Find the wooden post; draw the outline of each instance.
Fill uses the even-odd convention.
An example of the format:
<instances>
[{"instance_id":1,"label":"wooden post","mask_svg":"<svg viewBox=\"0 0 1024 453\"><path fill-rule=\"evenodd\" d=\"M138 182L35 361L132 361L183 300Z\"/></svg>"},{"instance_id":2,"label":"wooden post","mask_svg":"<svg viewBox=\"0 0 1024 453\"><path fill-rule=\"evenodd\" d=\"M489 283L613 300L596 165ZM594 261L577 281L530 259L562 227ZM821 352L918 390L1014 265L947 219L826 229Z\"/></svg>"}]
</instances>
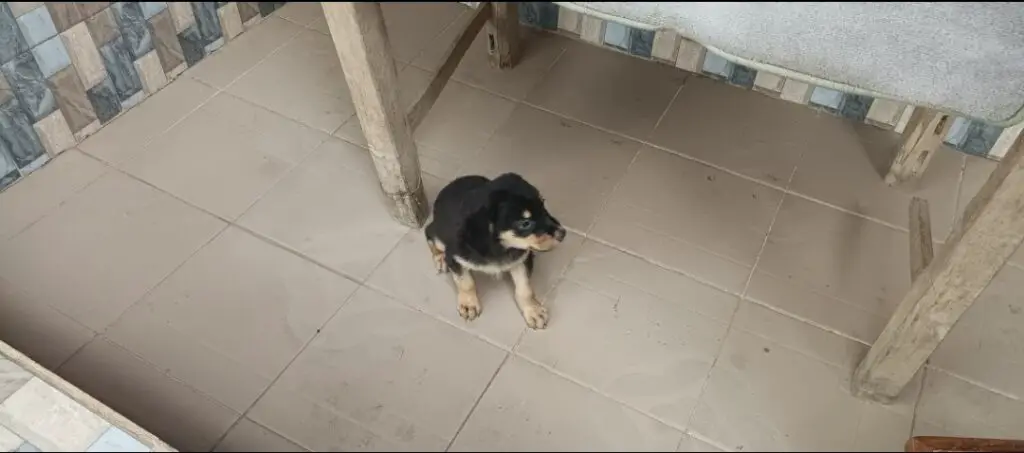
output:
<instances>
[{"instance_id":1,"label":"wooden post","mask_svg":"<svg viewBox=\"0 0 1024 453\"><path fill-rule=\"evenodd\" d=\"M885 403L895 398L930 356L959 318L974 302L1024 240L1024 157L1019 140L993 173L978 194L970 203L946 244L927 268L916 278L884 329L854 373L851 387L856 395Z\"/></svg>"},{"instance_id":2,"label":"wooden post","mask_svg":"<svg viewBox=\"0 0 1024 453\"><path fill-rule=\"evenodd\" d=\"M488 27L488 50L492 66L501 69L511 69L518 61L521 54L521 48L519 26L518 2L492 2L492 17Z\"/></svg>"},{"instance_id":3,"label":"wooden post","mask_svg":"<svg viewBox=\"0 0 1024 453\"><path fill-rule=\"evenodd\" d=\"M915 280L927 267L934 259L934 249L930 218L930 209L927 201L915 196L911 201L910 206L909 232L910 236L910 259L911 281Z\"/></svg>"},{"instance_id":4,"label":"wooden post","mask_svg":"<svg viewBox=\"0 0 1024 453\"><path fill-rule=\"evenodd\" d=\"M939 149L952 124L952 117L946 114L923 108L916 108L902 134L901 144L894 158L888 173L885 177L885 182L890 186L898 185L906 182L915 181L922 175L931 159Z\"/></svg>"},{"instance_id":5,"label":"wooden post","mask_svg":"<svg viewBox=\"0 0 1024 453\"><path fill-rule=\"evenodd\" d=\"M428 216L428 207L422 183L416 146L407 123L406 114L398 100L399 90L395 66L385 28L380 4L376 2L323 2L322 6L351 95L364 134L384 193L388 199L388 208L394 218L407 226L420 227Z\"/></svg>"}]
</instances>

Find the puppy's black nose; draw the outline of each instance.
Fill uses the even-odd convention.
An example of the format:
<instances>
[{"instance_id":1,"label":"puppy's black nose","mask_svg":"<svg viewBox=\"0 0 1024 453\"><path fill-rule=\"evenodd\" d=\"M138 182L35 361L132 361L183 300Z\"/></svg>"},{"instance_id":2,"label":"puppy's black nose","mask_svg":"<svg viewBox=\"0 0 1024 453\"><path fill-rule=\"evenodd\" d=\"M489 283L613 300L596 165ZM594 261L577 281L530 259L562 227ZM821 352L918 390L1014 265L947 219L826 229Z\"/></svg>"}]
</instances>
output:
<instances>
[{"instance_id":1,"label":"puppy's black nose","mask_svg":"<svg viewBox=\"0 0 1024 453\"><path fill-rule=\"evenodd\" d=\"M560 227L554 232L553 237L560 242L563 241L566 235L566 229Z\"/></svg>"}]
</instances>

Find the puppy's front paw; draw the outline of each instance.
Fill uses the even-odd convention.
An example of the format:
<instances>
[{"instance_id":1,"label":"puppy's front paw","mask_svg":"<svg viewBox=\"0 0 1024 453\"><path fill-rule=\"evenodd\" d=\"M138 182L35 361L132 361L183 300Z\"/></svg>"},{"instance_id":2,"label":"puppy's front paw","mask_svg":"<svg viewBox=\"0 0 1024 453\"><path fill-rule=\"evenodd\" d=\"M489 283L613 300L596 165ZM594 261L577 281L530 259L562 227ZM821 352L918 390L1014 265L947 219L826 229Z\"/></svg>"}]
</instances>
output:
<instances>
[{"instance_id":1,"label":"puppy's front paw","mask_svg":"<svg viewBox=\"0 0 1024 453\"><path fill-rule=\"evenodd\" d=\"M445 255L443 253L433 254L433 259L437 273L437 274L441 274L446 273L448 269L445 259Z\"/></svg>"},{"instance_id":2,"label":"puppy's front paw","mask_svg":"<svg viewBox=\"0 0 1024 453\"><path fill-rule=\"evenodd\" d=\"M547 326L548 320L548 314L547 309L538 302L534 301L533 303L523 306L523 316L526 323L531 329L543 329Z\"/></svg>"},{"instance_id":3,"label":"puppy's front paw","mask_svg":"<svg viewBox=\"0 0 1024 453\"><path fill-rule=\"evenodd\" d=\"M482 310L482 307L476 294L470 293L460 293L458 297L458 311L461 317L467 321L471 321L477 318L480 314Z\"/></svg>"}]
</instances>

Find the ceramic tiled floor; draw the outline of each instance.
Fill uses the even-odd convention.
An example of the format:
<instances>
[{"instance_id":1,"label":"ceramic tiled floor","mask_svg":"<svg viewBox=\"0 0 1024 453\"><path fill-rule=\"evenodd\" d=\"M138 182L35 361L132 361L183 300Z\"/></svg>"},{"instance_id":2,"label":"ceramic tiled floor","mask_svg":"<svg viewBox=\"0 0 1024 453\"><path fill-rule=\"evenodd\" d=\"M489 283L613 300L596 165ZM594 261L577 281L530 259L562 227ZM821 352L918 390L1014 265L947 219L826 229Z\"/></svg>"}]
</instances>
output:
<instances>
[{"instance_id":1,"label":"ceramic tiled floor","mask_svg":"<svg viewBox=\"0 0 1024 453\"><path fill-rule=\"evenodd\" d=\"M885 188L876 170L894 136L792 104L552 35L528 33L524 63L508 73L489 69L479 40L416 135L430 195L457 174L519 171L543 190L551 208L574 232L560 249L539 258L535 284L552 312L548 331L526 331L505 282L482 280L483 317L468 325L457 317L451 281L434 273L421 233L399 226L388 217L330 39L317 4L291 4L74 149L0 196L0 337L182 450L584 449L599 450L899 450L910 433L1021 437L1024 432L1024 301L1024 256L1003 271L896 404L882 408L850 397L847 378L909 284L905 209L912 194L929 198L939 240L995 164L947 151L937 156L919 189L909 192ZM465 10L457 4L386 5L404 101L408 105L424 87Z\"/></svg>"}]
</instances>

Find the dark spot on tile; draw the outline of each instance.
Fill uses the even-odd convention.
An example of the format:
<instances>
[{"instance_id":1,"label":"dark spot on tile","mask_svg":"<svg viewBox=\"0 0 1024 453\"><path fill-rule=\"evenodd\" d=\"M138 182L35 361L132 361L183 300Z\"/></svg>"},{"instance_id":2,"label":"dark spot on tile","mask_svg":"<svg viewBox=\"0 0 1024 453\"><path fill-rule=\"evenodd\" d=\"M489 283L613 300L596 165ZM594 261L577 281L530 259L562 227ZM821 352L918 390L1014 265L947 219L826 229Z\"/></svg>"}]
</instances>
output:
<instances>
[{"instance_id":1,"label":"dark spot on tile","mask_svg":"<svg viewBox=\"0 0 1024 453\"><path fill-rule=\"evenodd\" d=\"M707 181L711 181L711 182L715 181L715 176L713 175L709 175L706 177Z\"/></svg>"},{"instance_id":2,"label":"dark spot on tile","mask_svg":"<svg viewBox=\"0 0 1024 453\"><path fill-rule=\"evenodd\" d=\"M101 123L105 123L118 115L121 111L121 105L112 82L108 76L101 82L87 91L87 96L97 116Z\"/></svg>"},{"instance_id":3,"label":"dark spot on tile","mask_svg":"<svg viewBox=\"0 0 1024 453\"><path fill-rule=\"evenodd\" d=\"M1018 306L1010 305L1009 308L1010 313L1016 315L1021 313L1022 309Z\"/></svg>"},{"instance_id":4,"label":"dark spot on tile","mask_svg":"<svg viewBox=\"0 0 1024 453\"><path fill-rule=\"evenodd\" d=\"M766 347L763 348L764 353L769 353L771 352L770 348Z\"/></svg>"}]
</instances>

